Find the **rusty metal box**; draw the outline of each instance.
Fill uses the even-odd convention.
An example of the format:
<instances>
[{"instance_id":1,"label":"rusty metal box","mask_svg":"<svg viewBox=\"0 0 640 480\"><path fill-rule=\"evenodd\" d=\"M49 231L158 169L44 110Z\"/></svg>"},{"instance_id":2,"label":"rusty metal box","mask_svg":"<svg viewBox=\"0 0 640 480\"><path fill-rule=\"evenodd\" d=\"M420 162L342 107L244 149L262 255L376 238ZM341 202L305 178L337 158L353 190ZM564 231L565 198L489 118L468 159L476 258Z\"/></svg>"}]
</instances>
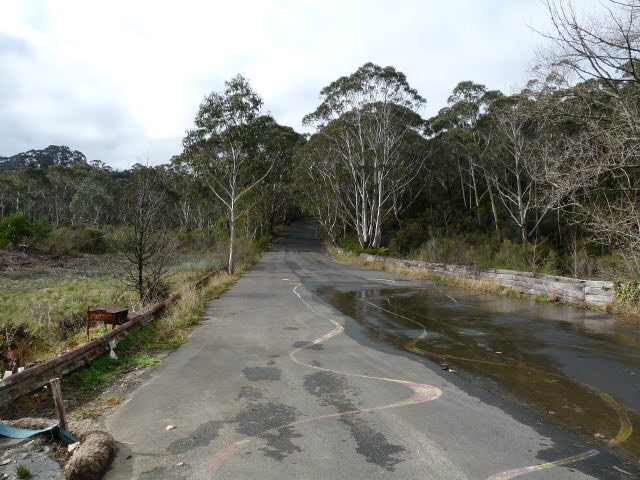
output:
<instances>
[{"instance_id":1,"label":"rusty metal box","mask_svg":"<svg viewBox=\"0 0 640 480\"><path fill-rule=\"evenodd\" d=\"M87 311L86 329L88 342L90 338L90 332L91 322L98 321L107 324L111 324L113 330L117 325L121 325L127 322L128 316L128 308L116 306L98 306Z\"/></svg>"},{"instance_id":2,"label":"rusty metal box","mask_svg":"<svg viewBox=\"0 0 640 480\"><path fill-rule=\"evenodd\" d=\"M106 324L119 325L126 323L128 314L128 308L116 306L98 306L88 311L88 322L97 321L102 322Z\"/></svg>"}]
</instances>

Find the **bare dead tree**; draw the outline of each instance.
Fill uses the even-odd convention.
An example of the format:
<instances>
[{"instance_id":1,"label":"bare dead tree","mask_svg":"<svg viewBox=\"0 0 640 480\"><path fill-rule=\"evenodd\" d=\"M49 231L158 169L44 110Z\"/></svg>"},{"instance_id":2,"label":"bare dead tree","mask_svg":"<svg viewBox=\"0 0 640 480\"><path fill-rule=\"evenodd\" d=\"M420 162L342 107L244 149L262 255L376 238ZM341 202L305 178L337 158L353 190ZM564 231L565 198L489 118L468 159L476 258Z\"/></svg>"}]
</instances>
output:
<instances>
[{"instance_id":1,"label":"bare dead tree","mask_svg":"<svg viewBox=\"0 0 640 480\"><path fill-rule=\"evenodd\" d=\"M122 216L126 226L114 235L113 246L118 255L114 272L118 280L127 288L135 290L143 304L168 295L166 280L171 274L171 268L175 262L176 241L169 231L171 223L167 215L167 201L165 192L162 187L159 173L152 168L142 167L136 171L127 189L122 205Z\"/></svg>"},{"instance_id":2,"label":"bare dead tree","mask_svg":"<svg viewBox=\"0 0 640 480\"><path fill-rule=\"evenodd\" d=\"M581 16L571 3L561 0L545 0L553 26L552 31L544 34L554 46L541 54L538 68L539 81L534 90L538 104L544 105L544 114L550 125L538 146L539 162L531 174L543 188L543 195L574 213L573 220L597 242L619 252L636 271L640 256L638 217L640 206L638 202L640 153L640 3L634 0L624 1L610 0L603 5L604 13L596 18ZM574 125L571 132L562 132L553 127L565 122Z\"/></svg>"}]
</instances>

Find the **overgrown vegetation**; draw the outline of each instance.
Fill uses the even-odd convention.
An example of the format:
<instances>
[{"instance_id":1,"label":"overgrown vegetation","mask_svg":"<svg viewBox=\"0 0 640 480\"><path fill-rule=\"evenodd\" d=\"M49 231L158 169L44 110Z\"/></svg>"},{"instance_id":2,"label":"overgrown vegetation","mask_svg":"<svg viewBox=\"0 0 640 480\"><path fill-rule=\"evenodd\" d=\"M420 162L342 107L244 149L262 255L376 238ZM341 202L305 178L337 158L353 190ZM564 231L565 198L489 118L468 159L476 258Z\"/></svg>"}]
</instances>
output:
<instances>
[{"instance_id":1,"label":"overgrown vegetation","mask_svg":"<svg viewBox=\"0 0 640 480\"><path fill-rule=\"evenodd\" d=\"M63 378L62 387L66 402L77 407L70 413L73 418L95 418L122 402L123 398L119 395L103 394L105 390L117 380L130 371L155 365L161 362L159 355L164 351L174 349L186 342L192 328L200 319L206 303L210 300L216 298L240 278L240 275L257 261L264 250L270 247L270 236L260 242L261 249L250 243L244 242L239 243L237 270L235 274L221 273L213 277L205 287L199 290L187 289L181 300L172 304L160 317L141 328L132 331L130 335L119 342L116 349L117 359L106 356L99 357L87 367L79 370ZM17 411L4 412L6 416L25 415L36 409L52 407L52 400L47 389L42 389L12 407ZM194 267L207 266L201 261L184 262L182 274L191 283L201 276L202 271L197 271ZM104 333L100 328L92 333L98 335ZM80 333L78 341L85 341Z\"/></svg>"},{"instance_id":2,"label":"overgrown vegetation","mask_svg":"<svg viewBox=\"0 0 640 480\"><path fill-rule=\"evenodd\" d=\"M415 257L430 261L503 268L623 281L640 279L640 177L638 173L640 76L637 69L640 35L636 4L611 0L602 5L603 16L587 19L569 2L561 0L545 0L553 29L545 34L549 47L538 55L532 77L523 88L507 94L466 79L453 89L446 106L430 118L420 118L423 99L396 68L368 64L326 86L321 92L321 104L305 120L317 128L305 146L298 151L297 171L301 206L320 221L329 239L354 251Z\"/></svg>"},{"instance_id":3,"label":"overgrown vegetation","mask_svg":"<svg viewBox=\"0 0 640 480\"><path fill-rule=\"evenodd\" d=\"M532 241L523 244L509 239L498 240L490 234L474 233L472 232L448 236L433 236L425 232L419 233L420 227L413 222L408 228L392 231L389 236L388 247L382 247L377 249L363 248L353 239L347 238L339 242L339 247L357 254L363 253L400 258L415 259L433 263L442 263L475 266L479 268L498 268L574 277L575 278L612 280L624 278L628 274L624 267L624 257L619 252L603 249L594 244L583 242L562 255L550 240ZM424 238L429 239L421 243Z\"/></svg>"},{"instance_id":4,"label":"overgrown vegetation","mask_svg":"<svg viewBox=\"0 0 640 480\"><path fill-rule=\"evenodd\" d=\"M636 281L628 281L624 282L615 282L614 286L617 298L620 302L629 306L636 307L640 306L640 282Z\"/></svg>"},{"instance_id":5,"label":"overgrown vegetation","mask_svg":"<svg viewBox=\"0 0 640 480\"><path fill-rule=\"evenodd\" d=\"M0 309L3 313L0 336L0 349L4 370L14 369L36 360L46 359L86 342L85 323L87 309L100 304L126 305L134 312L142 311L147 306L140 302L136 292L126 289L112 277L108 269L97 269L92 272L80 269L61 277L6 279L0 280ZM168 291L173 292L184 289L206 273L223 264L224 244L209 238L209 248L205 250L194 250L180 255L168 278ZM269 245L267 238L259 242L259 249L253 243L245 240L239 241L236 254L240 265L249 264L257 252ZM92 339L106 333L105 326L94 325L91 330ZM197 244L201 241L184 234L182 238L186 245L193 241ZM179 305L194 305L190 294ZM100 263L110 263L109 256ZM87 277L87 273L94 274Z\"/></svg>"}]
</instances>

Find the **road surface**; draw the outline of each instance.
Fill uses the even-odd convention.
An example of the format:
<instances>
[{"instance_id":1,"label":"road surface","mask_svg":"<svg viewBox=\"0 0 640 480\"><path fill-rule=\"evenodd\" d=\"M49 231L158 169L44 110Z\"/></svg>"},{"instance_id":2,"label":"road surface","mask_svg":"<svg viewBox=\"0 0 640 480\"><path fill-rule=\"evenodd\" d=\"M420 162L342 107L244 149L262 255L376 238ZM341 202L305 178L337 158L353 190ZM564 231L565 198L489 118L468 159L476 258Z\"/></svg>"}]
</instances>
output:
<instances>
[{"instance_id":1,"label":"road surface","mask_svg":"<svg viewBox=\"0 0 640 480\"><path fill-rule=\"evenodd\" d=\"M173 352L129 398L104 419L108 429L121 444L106 479L372 479L506 479L510 478L603 479L635 478L636 472L596 441L585 440L459 376L416 350L427 334L422 325L415 324L404 349L366 334L366 327L315 295L320 290L366 291L425 288L433 284L332 260L321 247L314 224L305 223L289 228L283 239L228 291L208 305L203 322L194 328L188 343Z\"/></svg>"}]
</instances>

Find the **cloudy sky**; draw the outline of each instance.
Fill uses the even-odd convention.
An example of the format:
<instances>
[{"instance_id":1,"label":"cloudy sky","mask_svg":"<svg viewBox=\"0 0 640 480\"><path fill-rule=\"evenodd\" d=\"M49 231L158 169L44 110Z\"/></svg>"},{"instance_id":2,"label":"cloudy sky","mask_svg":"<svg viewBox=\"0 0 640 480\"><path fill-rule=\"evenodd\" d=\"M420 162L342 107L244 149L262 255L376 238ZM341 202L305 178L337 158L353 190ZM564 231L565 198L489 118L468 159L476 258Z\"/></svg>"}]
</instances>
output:
<instances>
[{"instance_id":1,"label":"cloudy sky","mask_svg":"<svg viewBox=\"0 0 640 480\"><path fill-rule=\"evenodd\" d=\"M472 80L507 92L525 83L537 47L545 43L530 27L548 30L548 17L540 0L389 0L171 1L60 1L0 0L0 157L57 143L82 151L90 159L100 159L117 168L127 168L138 161L161 164L180 151L181 137L192 124L196 110L205 93L222 89L224 81L239 73L248 77L277 121L302 131L301 118L317 106L319 90L339 76L351 73L366 61L394 66L406 74L410 83L429 101L424 116L435 115L459 80ZM575 3L588 7L597 1L580 0Z\"/></svg>"}]
</instances>

